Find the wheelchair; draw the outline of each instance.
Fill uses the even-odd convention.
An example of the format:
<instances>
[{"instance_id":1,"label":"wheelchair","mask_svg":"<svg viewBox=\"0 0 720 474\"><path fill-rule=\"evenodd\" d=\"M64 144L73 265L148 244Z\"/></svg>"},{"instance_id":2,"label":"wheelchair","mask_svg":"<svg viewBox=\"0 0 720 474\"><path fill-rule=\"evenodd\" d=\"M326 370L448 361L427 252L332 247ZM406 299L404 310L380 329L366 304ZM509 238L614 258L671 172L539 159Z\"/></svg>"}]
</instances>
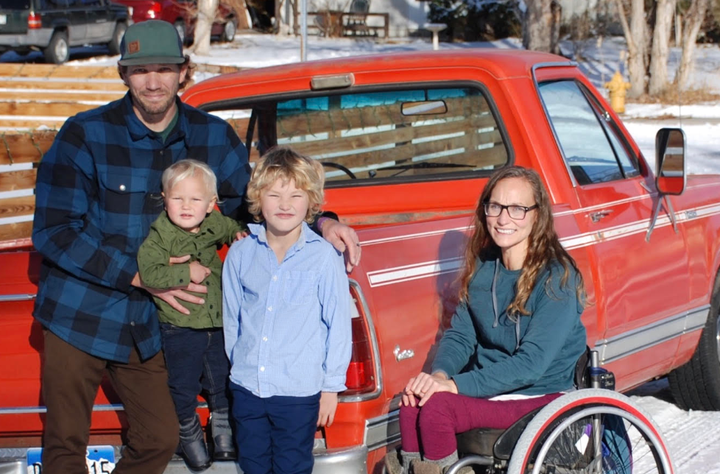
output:
<instances>
[{"instance_id":1,"label":"wheelchair","mask_svg":"<svg viewBox=\"0 0 720 474\"><path fill-rule=\"evenodd\" d=\"M461 468L471 466L476 473L497 474L627 474L648 473L673 474L674 470L666 444L650 416L627 397L614 391L614 375L599 366L597 353L588 348L576 365L575 382L578 389L563 395L547 405L527 414L506 430L474 429L457 435L459 460L448 469L446 474L458 474Z\"/></svg>"}]
</instances>

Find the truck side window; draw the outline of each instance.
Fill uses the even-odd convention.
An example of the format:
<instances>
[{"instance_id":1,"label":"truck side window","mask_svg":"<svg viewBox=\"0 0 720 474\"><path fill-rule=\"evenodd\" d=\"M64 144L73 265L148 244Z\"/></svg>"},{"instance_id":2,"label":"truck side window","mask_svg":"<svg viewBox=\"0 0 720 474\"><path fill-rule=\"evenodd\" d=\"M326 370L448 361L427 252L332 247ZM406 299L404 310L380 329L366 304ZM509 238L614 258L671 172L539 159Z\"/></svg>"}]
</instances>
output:
<instances>
[{"instance_id":1,"label":"truck side window","mask_svg":"<svg viewBox=\"0 0 720 474\"><path fill-rule=\"evenodd\" d=\"M546 82L539 85L540 94L548 112L549 119L556 135L565 160L579 185L586 185L622 179L629 174L637 174L635 165L613 130L604 123L597 106L593 106L575 81L567 80L565 81Z\"/></svg>"}]
</instances>

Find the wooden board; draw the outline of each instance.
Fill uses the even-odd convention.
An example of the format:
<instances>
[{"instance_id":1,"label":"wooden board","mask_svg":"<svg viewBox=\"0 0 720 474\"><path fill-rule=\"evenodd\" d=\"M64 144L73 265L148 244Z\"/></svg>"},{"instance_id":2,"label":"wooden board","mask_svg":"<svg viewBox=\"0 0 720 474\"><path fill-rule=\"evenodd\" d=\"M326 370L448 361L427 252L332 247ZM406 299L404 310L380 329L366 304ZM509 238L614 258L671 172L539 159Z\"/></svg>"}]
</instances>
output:
<instances>
[{"instance_id":1,"label":"wooden board","mask_svg":"<svg viewBox=\"0 0 720 474\"><path fill-rule=\"evenodd\" d=\"M16 101L11 102L0 102L0 115L13 115L27 117L37 116L44 117L54 117L65 118L73 116L81 112L96 108L100 105L96 104L86 104L75 101L71 102L36 102L32 101L28 102Z\"/></svg>"},{"instance_id":2,"label":"wooden board","mask_svg":"<svg viewBox=\"0 0 720 474\"><path fill-rule=\"evenodd\" d=\"M42 78L73 78L96 79L119 79L117 67L113 66L76 66L44 64L6 63L0 65L0 77L19 77Z\"/></svg>"},{"instance_id":3,"label":"wooden board","mask_svg":"<svg viewBox=\"0 0 720 474\"><path fill-rule=\"evenodd\" d=\"M15 217L29 215L33 215L35 210L35 196L24 196L20 197L16 197L12 198L0 199L0 218Z\"/></svg>"},{"instance_id":4,"label":"wooden board","mask_svg":"<svg viewBox=\"0 0 720 474\"><path fill-rule=\"evenodd\" d=\"M29 238L32 234L32 222L28 221L29 222L24 222L0 225L0 246L1 248L4 241L14 241Z\"/></svg>"},{"instance_id":5,"label":"wooden board","mask_svg":"<svg viewBox=\"0 0 720 474\"><path fill-rule=\"evenodd\" d=\"M25 189L34 189L36 184L37 170L35 169L31 169L29 170L25 170L6 172L0 173L0 192L15 191ZM4 201L0 199L0 207Z\"/></svg>"},{"instance_id":6,"label":"wooden board","mask_svg":"<svg viewBox=\"0 0 720 474\"><path fill-rule=\"evenodd\" d=\"M56 131L33 131L35 132L16 133L6 132L0 134L0 165L5 165L17 163L30 163L39 162L42 157L52 144L56 134Z\"/></svg>"}]
</instances>

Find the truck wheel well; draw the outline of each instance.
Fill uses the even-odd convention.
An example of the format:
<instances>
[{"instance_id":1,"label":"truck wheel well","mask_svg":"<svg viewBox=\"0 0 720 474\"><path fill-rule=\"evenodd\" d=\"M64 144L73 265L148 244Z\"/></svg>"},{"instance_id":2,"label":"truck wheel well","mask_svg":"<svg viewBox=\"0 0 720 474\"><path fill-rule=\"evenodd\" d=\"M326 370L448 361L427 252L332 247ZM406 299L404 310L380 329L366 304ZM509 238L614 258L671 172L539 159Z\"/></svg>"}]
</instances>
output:
<instances>
[{"instance_id":1,"label":"truck wheel well","mask_svg":"<svg viewBox=\"0 0 720 474\"><path fill-rule=\"evenodd\" d=\"M689 362L671 372L668 378L672 394L678 406L684 409L707 410L720 410L720 360L718 336L720 314L720 269L716 275L711 297L710 311L696 350Z\"/></svg>"}]
</instances>

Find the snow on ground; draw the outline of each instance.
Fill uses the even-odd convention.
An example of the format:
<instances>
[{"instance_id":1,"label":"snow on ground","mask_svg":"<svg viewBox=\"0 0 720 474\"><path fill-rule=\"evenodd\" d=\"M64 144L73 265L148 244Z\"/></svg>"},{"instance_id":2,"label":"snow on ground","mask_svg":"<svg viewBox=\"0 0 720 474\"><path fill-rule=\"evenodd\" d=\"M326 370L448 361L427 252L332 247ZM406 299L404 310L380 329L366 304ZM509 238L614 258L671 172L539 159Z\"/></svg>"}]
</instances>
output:
<instances>
[{"instance_id":1,"label":"snow on ground","mask_svg":"<svg viewBox=\"0 0 720 474\"><path fill-rule=\"evenodd\" d=\"M667 382L663 380L646 384L630 393L632 399L651 414L667 440L678 474L720 474L720 413L681 410L673 405ZM656 131L662 127L683 127L687 137L688 170L692 173L720 173L720 104L687 105L681 104L629 104L622 119L650 163L654 162L654 144ZM300 61L300 38L253 34L241 34L231 44L214 44L209 55L192 57L196 63L250 67L262 67ZM307 46L309 60L391 52L431 50L432 46L427 39L393 39L383 42L377 42L370 39L330 39L310 37ZM623 61L625 46L623 38L606 38L601 41L591 40L582 45L580 67L603 94L603 85L617 71L625 72ZM692 78L692 86L720 93L720 47L700 45L697 50L695 72ZM103 48L73 49L72 65L115 65L118 57L105 56ZM440 43L440 49L491 48L520 49L520 41L512 38L488 43ZM670 78L674 77L680 55L680 48L672 48L668 66ZM0 62L18 61L22 59L11 53L0 56ZM565 42L562 46L563 53L570 56L573 52L573 43ZM28 59L37 61L40 53L33 53Z\"/></svg>"}]
</instances>

